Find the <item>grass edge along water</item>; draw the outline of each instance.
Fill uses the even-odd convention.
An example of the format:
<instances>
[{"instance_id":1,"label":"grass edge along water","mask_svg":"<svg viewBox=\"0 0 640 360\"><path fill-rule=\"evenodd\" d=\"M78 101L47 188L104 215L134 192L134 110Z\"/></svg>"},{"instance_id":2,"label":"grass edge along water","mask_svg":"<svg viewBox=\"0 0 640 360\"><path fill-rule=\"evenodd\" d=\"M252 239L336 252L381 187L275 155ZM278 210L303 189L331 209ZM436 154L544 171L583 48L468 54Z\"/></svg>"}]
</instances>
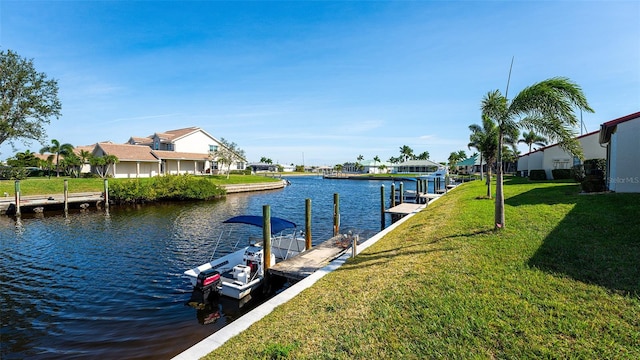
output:
<instances>
[{"instance_id":1,"label":"grass edge along water","mask_svg":"<svg viewBox=\"0 0 640 360\"><path fill-rule=\"evenodd\" d=\"M640 234L640 194L580 195L578 184L563 182L535 182L515 178L505 181L506 227L497 233L492 228L494 201L484 199L485 187L480 181L465 184L441 199L301 294L214 351L206 358L273 358L278 356L297 359L444 358L640 358L640 286L639 282Z\"/></svg>"}]
</instances>

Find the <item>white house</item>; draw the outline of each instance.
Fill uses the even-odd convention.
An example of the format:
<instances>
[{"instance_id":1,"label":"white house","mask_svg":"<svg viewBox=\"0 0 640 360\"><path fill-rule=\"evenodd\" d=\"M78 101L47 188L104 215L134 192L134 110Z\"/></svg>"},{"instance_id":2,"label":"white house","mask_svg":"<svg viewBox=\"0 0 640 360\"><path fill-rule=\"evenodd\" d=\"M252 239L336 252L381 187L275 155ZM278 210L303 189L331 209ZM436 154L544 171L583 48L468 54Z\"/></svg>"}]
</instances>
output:
<instances>
[{"instance_id":1,"label":"white house","mask_svg":"<svg viewBox=\"0 0 640 360\"><path fill-rule=\"evenodd\" d=\"M609 190L619 192L640 192L640 111L632 114L601 124L599 135L599 143L606 147L607 173L606 185Z\"/></svg>"},{"instance_id":2,"label":"white house","mask_svg":"<svg viewBox=\"0 0 640 360\"><path fill-rule=\"evenodd\" d=\"M557 144L553 144L520 156L518 160L517 170L525 177L532 170L545 170L547 179L553 179L552 170L557 169L569 169L573 166L579 164L579 159L563 149ZM584 154L584 159L604 159L606 154L605 149L598 143L598 131L594 131L577 137Z\"/></svg>"},{"instance_id":3,"label":"white house","mask_svg":"<svg viewBox=\"0 0 640 360\"><path fill-rule=\"evenodd\" d=\"M131 137L126 144L115 144L108 142L97 143L93 150L93 156L115 155L118 159L118 163L110 167L108 175L118 178L130 178L147 177L170 174L196 174L217 173L220 165L216 159L211 159L211 152L217 151L223 144L205 131L197 127L180 129L157 133L147 137ZM243 159L231 164L230 170L244 170L247 162Z\"/></svg>"}]
</instances>

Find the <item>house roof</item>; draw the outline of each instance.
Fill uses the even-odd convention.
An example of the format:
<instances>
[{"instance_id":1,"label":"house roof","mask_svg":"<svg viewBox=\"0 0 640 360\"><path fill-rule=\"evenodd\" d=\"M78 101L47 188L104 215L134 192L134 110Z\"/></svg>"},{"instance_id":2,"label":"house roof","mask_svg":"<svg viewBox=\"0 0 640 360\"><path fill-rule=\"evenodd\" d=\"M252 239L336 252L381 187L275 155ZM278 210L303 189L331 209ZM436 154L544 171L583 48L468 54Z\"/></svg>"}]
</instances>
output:
<instances>
[{"instance_id":1,"label":"house roof","mask_svg":"<svg viewBox=\"0 0 640 360\"><path fill-rule=\"evenodd\" d=\"M142 161L157 162L158 160L152 153L150 147L142 145L120 144L104 143L99 143L95 146L101 148L104 153L108 155L114 155L121 161Z\"/></svg>"},{"instance_id":2,"label":"house roof","mask_svg":"<svg viewBox=\"0 0 640 360\"><path fill-rule=\"evenodd\" d=\"M438 167L442 166L441 164L434 162L430 160L408 160L406 161L401 163L395 164L396 167L405 166L434 166Z\"/></svg>"},{"instance_id":3,"label":"house roof","mask_svg":"<svg viewBox=\"0 0 640 360\"><path fill-rule=\"evenodd\" d=\"M190 127L186 128L166 131L161 133L156 133L153 135L157 136L164 141L172 142L179 138L183 137L197 131L202 130L197 127Z\"/></svg>"},{"instance_id":4,"label":"house roof","mask_svg":"<svg viewBox=\"0 0 640 360\"><path fill-rule=\"evenodd\" d=\"M209 160L209 154L180 152L160 150L152 150L151 152L155 157L159 159L172 160Z\"/></svg>"},{"instance_id":5,"label":"house roof","mask_svg":"<svg viewBox=\"0 0 640 360\"><path fill-rule=\"evenodd\" d=\"M131 136L128 142L128 143L133 144L146 145L150 145L153 143L153 139L149 137L137 137Z\"/></svg>"},{"instance_id":6,"label":"house roof","mask_svg":"<svg viewBox=\"0 0 640 360\"><path fill-rule=\"evenodd\" d=\"M460 166L472 166L476 165L478 155L476 155L456 163L455 165L459 167Z\"/></svg>"},{"instance_id":7,"label":"house roof","mask_svg":"<svg viewBox=\"0 0 640 360\"><path fill-rule=\"evenodd\" d=\"M602 144L608 143L618 124L635 119L640 118L640 112L636 112L622 117L617 119L612 120L601 124L599 138L599 143Z\"/></svg>"}]
</instances>

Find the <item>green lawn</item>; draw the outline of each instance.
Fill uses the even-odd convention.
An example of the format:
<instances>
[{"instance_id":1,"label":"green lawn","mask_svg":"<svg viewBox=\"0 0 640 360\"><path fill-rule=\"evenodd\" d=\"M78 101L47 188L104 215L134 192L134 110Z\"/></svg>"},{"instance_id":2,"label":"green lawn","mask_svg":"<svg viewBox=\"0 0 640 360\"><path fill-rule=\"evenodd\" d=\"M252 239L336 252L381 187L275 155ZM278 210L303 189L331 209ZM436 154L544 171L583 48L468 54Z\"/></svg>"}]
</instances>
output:
<instances>
[{"instance_id":1,"label":"green lawn","mask_svg":"<svg viewBox=\"0 0 640 360\"><path fill-rule=\"evenodd\" d=\"M507 227L498 233L493 231L493 201L481 199L486 190L480 181L464 184L441 199L304 292L210 354L207 358L248 358L330 359L519 358L640 359L640 220L640 194L580 195L576 184L547 182L529 184L525 180L514 178L505 183Z\"/></svg>"},{"instance_id":2,"label":"green lawn","mask_svg":"<svg viewBox=\"0 0 640 360\"><path fill-rule=\"evenodd\" d=\"M67 179L68 183L69 192L100 192L104 190L104 180L96 178L92 179L76 178L50 177L52 178L30 178L20 181L20 192L22 196L35 195L40 195L62 193L64 188L64 180ZM236 184L255 183L279 181L279 179L270 178L262 176L246 175L231 175L228 180L224 174L219 176L207 176L207 178L212 180L216 185ZM0 180L0 193L7 193L14 196L15 190L15 180ZM108 179L109 183L124 181L129 181L132 179ZM150 180L147 178L137 179L142 182Z\"/></svg>"}]
</instances>

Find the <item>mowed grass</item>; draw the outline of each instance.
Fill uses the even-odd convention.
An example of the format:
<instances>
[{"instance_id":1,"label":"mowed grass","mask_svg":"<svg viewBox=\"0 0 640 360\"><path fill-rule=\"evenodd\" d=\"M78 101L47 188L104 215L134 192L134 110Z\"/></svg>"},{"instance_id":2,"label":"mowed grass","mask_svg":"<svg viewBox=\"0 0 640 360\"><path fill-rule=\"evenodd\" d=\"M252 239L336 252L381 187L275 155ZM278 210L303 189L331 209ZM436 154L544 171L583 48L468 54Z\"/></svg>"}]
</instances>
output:
<instances>
[{"instance_id":1,"label":"mowed grass","mask_svg":"<svg viewBox=\"0 0 640 360\"><path fill-rule=\"evenodd\" d=\"M67 179L68 183L69 192L75 193L80 192L102 192L104 189L104 179L96 178L76 178L53 177L49 178L28 178L20 181L20 192L22 196L37 195L43 195L63 193L64 187L64 180ZM226 175L210 176L206 176L214 185L223 185L240 184L257 183L279 181L278 179L261 176L249 175L232 175L227 179ZM15 194L15 180L0 180L0 193L6 193L12 196ZM127 181L131 181L136 179L107 179L109 184L116 182ZM141 182L150 181L150 178L141 178L136 180Z\"/></svg>"},{"instance_id":2,"label":"mowed grass","mask_svg":"<svg viewBox=\"0 0 640 360\"><path fill-rule=\"evenodd\" d=\"M567 183L529 183L525 180L511 179L505 185L507 227L498 233L493 231L493 201L479 198L487 191L479 181L465 184L439 200L310 288L210 354L206 358L267 359L330 359L519 358L640 359L640 203L640 194L579 195L578 185Z\"/></svg>"}]
</instances>

